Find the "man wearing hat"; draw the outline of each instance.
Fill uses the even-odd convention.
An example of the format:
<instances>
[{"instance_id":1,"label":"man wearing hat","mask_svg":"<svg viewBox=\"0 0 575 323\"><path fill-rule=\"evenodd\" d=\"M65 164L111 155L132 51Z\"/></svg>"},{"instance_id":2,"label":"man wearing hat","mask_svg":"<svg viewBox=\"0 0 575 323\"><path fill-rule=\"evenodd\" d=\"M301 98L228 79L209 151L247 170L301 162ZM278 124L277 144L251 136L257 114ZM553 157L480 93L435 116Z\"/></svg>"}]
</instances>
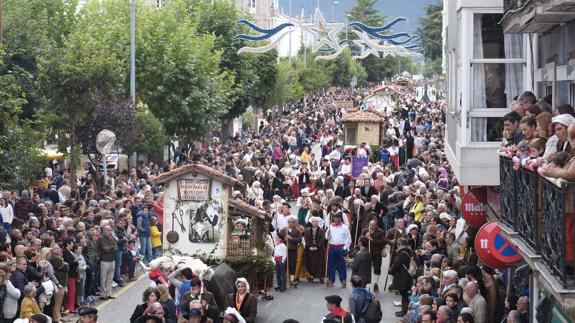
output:
<instances>
[{"instance_id":1,"label":"man wearing hat","mask_svg":"<svg viewBox=\"0 0 575 323\"><path fill-rule=\"evenodd\" d=\"M97 323L98 317L98 310L95 308L91 307L87 307L80 310L79 309L79 314L80 318L78 322L83 323Z\"/></svg>"},{"instance_id":2,"label":"man wearing hat","mask_svg":"<svg viewBox=\"0 0 575 323\"><path fill-rule=\"evenodd\" d=\"M329 323L333 322L340 323L355 323L355 319L353 315L347 312L342 308L340 307L342 300L341 296L335 295L325 296L326 304L327 309L330 313L323 317L321 323Z\"/></svg>"},{"instance_id":3,"label":"man wearing hat","mask_svg":"<svg viewBox=\"0 0 575 323\"><path fill-rule=\"evenodd\" d=\"M385 254L384 248L385 246L385 233L378 225L378 221L374 219L370 221L368 227L362 230L362 238L367 239L368 243L367 248L369 252L371 257L371 261L373 265L373 270L375 277L373 284L373 291L378 293L379 289L378 284L381 273L382 258Z\"/></svg>"},{"instance_id":4,"label":"man wearing hat","mask_svg":"<svg viewBox=\"0 0 575 323\"><path fill-rule=\"evenodd\" d=\"M346 267L344 259L344 254L349 248L351 244L351 235L348 226L344 225L342 219L342 212L337 212L332 217L333 221L326 233L328 244L327 251L328 249L328 255L327 278L328 276L327 286L332 287L335 280L335 271L337 270L339 274L339 278L342 285L345 289L346 283Z\"/></svg>"},{"instance_id":5,"label":"man wearing hat","mask_svg":"<svg viewBox=\"0 0 575 323\"><path fill-rule=\"evenodd\" d=\"M298 248L302 241L302 233L298 227L298 220L296 216L291 216L288 221L288 226L281 231L280 231L286 238L288 252L287 263L288 270L290 278L290 287L297 288L297 281L295 281L295 278L298 259Z\"/></svg>"}]
</instances>

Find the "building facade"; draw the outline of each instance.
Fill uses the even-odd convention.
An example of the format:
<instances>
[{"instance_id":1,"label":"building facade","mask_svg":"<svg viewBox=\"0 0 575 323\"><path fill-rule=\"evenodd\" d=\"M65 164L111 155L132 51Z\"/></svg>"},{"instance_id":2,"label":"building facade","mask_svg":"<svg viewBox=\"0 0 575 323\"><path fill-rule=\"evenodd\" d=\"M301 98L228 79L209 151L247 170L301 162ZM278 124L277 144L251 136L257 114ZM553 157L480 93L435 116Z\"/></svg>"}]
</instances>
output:
<instances>
[{"instance_id":1,"label":"building facade","mask_svg":"<svg viewBox=\"0 0 575 323\"><path fill-rule=\"evenodd\" d=\"M496 154L502 138L502 116L510 111L510 104L514 97L525 91L532 91L539 98L552 102L553 109L562 104L575 104L575 0L444 0L444 24L443 37L448 106L445 146L446 155L460 182L465 187L486 186L489 220L497 222L503 234L521 255L522 262L507 267L509 285L524 286L530 297L531 322L571 322L575 320L575 245L571 229L575 205L575 184L553 181L525 168L514 169L511 159Z\"/></svg>"}]
</instances>

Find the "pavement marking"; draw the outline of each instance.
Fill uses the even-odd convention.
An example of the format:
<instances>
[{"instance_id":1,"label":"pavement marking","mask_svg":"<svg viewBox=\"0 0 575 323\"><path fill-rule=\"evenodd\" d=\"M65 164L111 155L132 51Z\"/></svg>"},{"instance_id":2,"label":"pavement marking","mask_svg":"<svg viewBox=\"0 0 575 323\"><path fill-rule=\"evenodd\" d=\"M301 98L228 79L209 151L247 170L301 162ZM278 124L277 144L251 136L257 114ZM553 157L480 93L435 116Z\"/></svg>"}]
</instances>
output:
<instances>
[{"instance_id":1,"label":"pavement marking","mask_svg":"<svg viewBox=\"0 0 575 323\"><path fill-rule=\"evenodd\" d=\"M115 301L116 300L132 286L136 284L145 277L147 276L143 274L142 274L134 281L127 284L123 287L114 295L112 296L116 297ZM95 308L99 311L100 311L110 303L115 300L113 300L109 299L95 306Z\"/></svg>"}]
</instances>

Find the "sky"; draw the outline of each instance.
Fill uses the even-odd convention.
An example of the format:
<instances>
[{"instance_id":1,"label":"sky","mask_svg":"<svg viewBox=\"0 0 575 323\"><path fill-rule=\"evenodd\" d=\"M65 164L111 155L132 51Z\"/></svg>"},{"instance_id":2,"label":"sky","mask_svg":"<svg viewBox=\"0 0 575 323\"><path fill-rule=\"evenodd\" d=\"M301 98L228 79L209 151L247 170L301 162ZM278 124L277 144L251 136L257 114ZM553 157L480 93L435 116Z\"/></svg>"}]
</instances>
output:
<instances>
[{"instance_id":1,"label":"sky","mask_svg":"<svg viewBox=\"0 0 575 323\"><path fill-rule=\"evenodd\" d=\"M381 15L388 17L388 20L398 17L403 17L409 20L405 23L401 24L394 28L394 32L413 32L417 28L418 22L418 18L424 15L424 9L425 5L438 2L438 0L378 0L376 6L379 10ZM317 5L317 0L291 0L292 12L292 16L300 16L302 4L304 7L304 13L307 19L312 15ZM333 6L334 19L339 22L345 22L346 12L356 4L356 0L336 0L337 4ZM327 21L332 20L332 4L335 0L319 0L321 10ZM279 0L279 6L286 15L289 11L289 4L290 0Z\"/></svg>"}]
</instances>

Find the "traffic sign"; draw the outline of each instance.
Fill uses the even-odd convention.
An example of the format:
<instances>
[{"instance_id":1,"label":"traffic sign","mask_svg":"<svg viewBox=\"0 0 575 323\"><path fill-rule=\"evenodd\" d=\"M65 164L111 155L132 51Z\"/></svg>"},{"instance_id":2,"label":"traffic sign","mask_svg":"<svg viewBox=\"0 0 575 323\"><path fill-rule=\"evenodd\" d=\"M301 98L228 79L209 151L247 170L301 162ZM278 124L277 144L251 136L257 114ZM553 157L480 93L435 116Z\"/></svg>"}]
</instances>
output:
<instances>
[{"instance_id":1,"label":"traffic sign","mask_svg":"<svg viewBox=\"0 0 575 323\"><path fill-rule=\"evenodd\" d=\"M501 228L498 224L494 229L490 231L489 236L489 248L493 256L499 261L507 265L510 265L514 263L519 262L522 258L520 254L517 250L517 246L513 245L501 232Z\"/></svg>"},{"instance_id":2,"label":"traffic sign","mask_svg":"<svg viewBox=\"0 0 575 323\"><path fill-rule=\"evenodd\" d=\"M492 268L499 269L504 268L505 264L494 257L491 251L490 246L490 241L491 233L497 226L498 228L497 222L491 222L482 226L477 233L475 240L475 250L481 262L488 266Z\"/></svg>"}]
</instances>

